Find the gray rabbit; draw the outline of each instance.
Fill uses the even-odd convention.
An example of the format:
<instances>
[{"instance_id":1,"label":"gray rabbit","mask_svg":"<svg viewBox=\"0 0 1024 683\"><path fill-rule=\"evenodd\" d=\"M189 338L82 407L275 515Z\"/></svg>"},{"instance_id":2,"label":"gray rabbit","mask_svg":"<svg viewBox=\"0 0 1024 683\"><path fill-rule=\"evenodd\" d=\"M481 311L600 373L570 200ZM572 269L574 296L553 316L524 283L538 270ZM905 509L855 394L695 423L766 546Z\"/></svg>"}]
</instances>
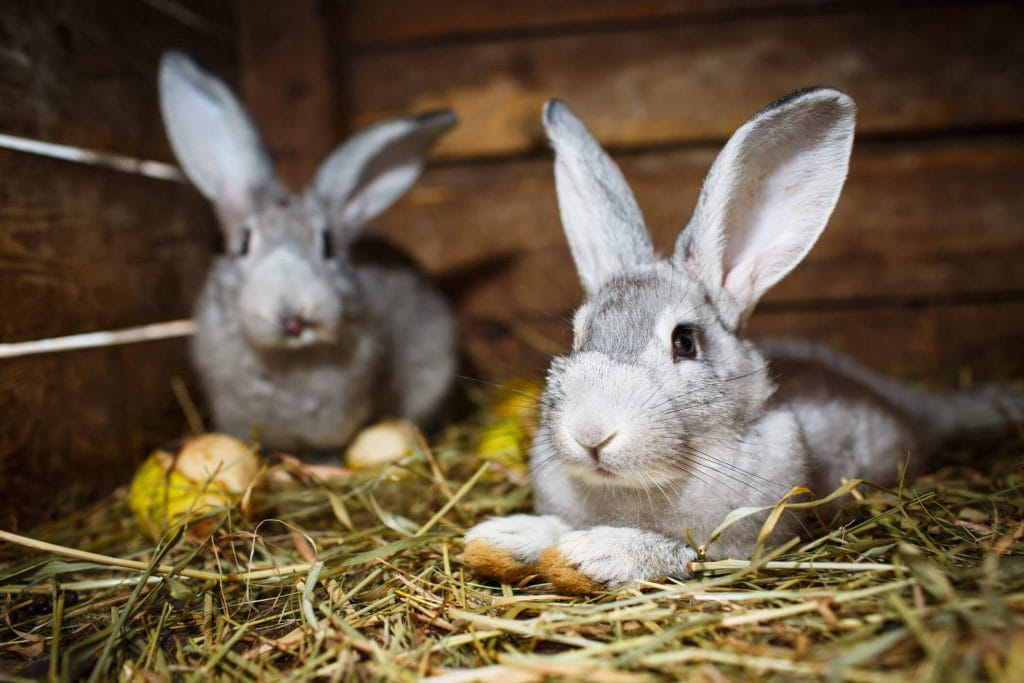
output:
<instances>
[{"instance_id":1,"label":"gray rabbit","mask_svg":"<svg viewBox=\"0 0 1024 683\"><path fill-rule=\"evenodd\" d=\"M194 308L197 329L190 349L212 409L216 429L245 437L258 433L265 444L278 448L314 451L341 447L365 422L383 414L423 422L434 415L450 386L456 362L455 320L447 302L407 257L388 245L373 246L359 239L367 223L407 191L421 173L431 144L456 121L449 111L383 122L357 134L328 157L303 195L290 194L276 178L271 161L249 116L227 86L178 52L164 54L159 71L160 104L168 137L187 177L213 204L223 229L226 253L217 258Z\"/></svg>"},{"instance_id":2,"label":"gray rabbit","mask_svg":"<svg viewBox=\"0 0 1024 683\"><path fill-rule=\"evenodd\" d=\"M619 169L565 104L554 99L544 109L543 122L555 151L555 175L561 218L587 299L574 315L572 351L552 361L542 399L540 423L530 460L537 515L516 515L484 521L467 532L466 559L481 572L510 582L539 571L567 592L584 592L640 579L690 575L686 564L696 558L686 534L703 544L733 508L773 505L795 486L808 484L818 495L830 492L847 476L891 483L908 454L915 469L956 429L999 420L988 394L926 394L869 371L826 349L805 342L780 341L758 346L742 337L742 327L758 300L804 258L826 225L845 181L854 134L855 104L841 91L819 88L795 92L758 113L731 137L708 173L693 216L666 260L654 253L640 210ZM762 513L731 526L706 550L711 558L750 556L765 517ZM802 523L794 513L781 517L774 540L795 536Z\"/></svg>"}]
</instances>

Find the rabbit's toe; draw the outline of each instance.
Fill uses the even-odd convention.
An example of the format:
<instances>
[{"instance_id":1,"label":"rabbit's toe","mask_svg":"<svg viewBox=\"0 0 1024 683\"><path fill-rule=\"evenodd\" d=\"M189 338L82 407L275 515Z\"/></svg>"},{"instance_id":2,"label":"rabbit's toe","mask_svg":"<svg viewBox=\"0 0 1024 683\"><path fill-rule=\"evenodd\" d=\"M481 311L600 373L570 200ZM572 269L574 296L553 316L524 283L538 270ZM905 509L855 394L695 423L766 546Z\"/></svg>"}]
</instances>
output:
<instances>
[{"instance_id":1,"label":"rabbit's toe","mask_svg":"<svg viewBox=\"0 0 1024 683\"><path fill-rule=\"evenodd\" d=\"M514 584L519 582L532 574L539 573L534 565L522 562L508 550L494 545L483 539L476 539L466 543L462 559L479 575L506 583Z\"/></svg>"},{"instance_id":2,"label":"rabbit's toe","mask_svg":"<svg viewBox=\"0 0 1024 683\"><path fill-rule=\"evenodd\" d=\"M604 588L604 584L597 582L570 564L558 548L552 547L546 549L541 553L538 570L542 574L551 582L560 593L574 595L583 595L598 592Z\"/></svg>"},{"instance_id":3,"label":"rabbit's toe","mask_svg":"<svg viewBox=\"0 0 1024 683\"><path fill-rule=\"evenodd\" d=\"M556 547L544 551L540 557L539 570L561 590L568 593L592 593L602 589L619 587L637 580L652 580L667 576L687 576L686 562L694 558L694 553L682 543L645 530L604 526L568 532L562 536Z\"/></svg>"},{"instance_id":4,"label":"rabbit's toe","mask_svg":"<svg viewBox=\"0 0 1024 683\"><path fill-rule=\"evenodd\" d=\"M528 575L537 573L536 565L543 550L557 544L559 539L568 529L567 525L558 518L551 515L542 516L520 514L490 519L474 526L466 535L463 559L481 575L511 583L519 582Z\"/></svg>"}]
</instances>

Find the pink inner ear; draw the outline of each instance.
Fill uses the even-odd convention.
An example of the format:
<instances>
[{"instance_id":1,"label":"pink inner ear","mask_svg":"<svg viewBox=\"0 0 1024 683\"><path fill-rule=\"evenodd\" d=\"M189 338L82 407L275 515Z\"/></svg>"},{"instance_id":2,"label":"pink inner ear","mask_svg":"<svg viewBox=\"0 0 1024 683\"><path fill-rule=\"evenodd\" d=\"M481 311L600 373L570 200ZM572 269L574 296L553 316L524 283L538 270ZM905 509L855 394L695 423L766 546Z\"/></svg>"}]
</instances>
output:
<instances>
[{"instance_id":1,"label":"pink inner ear","mask_svg":"<svg viewBox=\"0 0 1024 683\"><path fill-rule=\"evenodd\" d=\"M726 288L737 298L752 303L789 271L806 251L802 248L809 236L801 228L808 198L803 190L813 165L810 158L814 152L807 150L794 150L780 146L761 157L756 167L747 169L735 180L743 186L737 188L727 219L727 240L723 256L723 266Z\"/></svg>"}]
</instances>

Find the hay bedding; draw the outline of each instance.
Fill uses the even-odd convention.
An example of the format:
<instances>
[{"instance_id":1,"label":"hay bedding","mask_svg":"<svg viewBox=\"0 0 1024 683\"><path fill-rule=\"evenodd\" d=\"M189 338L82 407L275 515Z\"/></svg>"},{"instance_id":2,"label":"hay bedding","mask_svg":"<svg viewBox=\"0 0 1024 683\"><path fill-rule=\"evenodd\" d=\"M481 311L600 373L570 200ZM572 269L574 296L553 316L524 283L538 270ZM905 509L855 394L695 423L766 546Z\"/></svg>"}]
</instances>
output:
<instances>
[{"instance_id":1,"label":"hay bedding","mask_svg":"<svg viewBox=\"0 0 1024 683\"><path fill-rule=\"evenodd\" d=\"M487 584L471 574L459 558L463 531L484 516L529 508L525 474L507 461L483 461L473 450L484 424L479 420L449 430L431 451L424 449L381 471L322 479L288 459L272 465L273 477L292 481L253 498L249 517L217 511L202 536L170 532L155 546L140 533L127 507L125 491L33 532L29 540L5 536L0 549L0 668L0 679L299 681L415 680L512 682L549 680L622 681L677 679L701 681L822 679L840 681L963 680L1020 681L1024 675L1024 448L1018 440L954 455L977 465L951 465L897 491L862 486L843 511L848 522L814 539L760 554L753 562L707 563L691 581L646 584L588 597L557 596L543 579L528 578L516 586Z\"/></svg>"}]
</instances>

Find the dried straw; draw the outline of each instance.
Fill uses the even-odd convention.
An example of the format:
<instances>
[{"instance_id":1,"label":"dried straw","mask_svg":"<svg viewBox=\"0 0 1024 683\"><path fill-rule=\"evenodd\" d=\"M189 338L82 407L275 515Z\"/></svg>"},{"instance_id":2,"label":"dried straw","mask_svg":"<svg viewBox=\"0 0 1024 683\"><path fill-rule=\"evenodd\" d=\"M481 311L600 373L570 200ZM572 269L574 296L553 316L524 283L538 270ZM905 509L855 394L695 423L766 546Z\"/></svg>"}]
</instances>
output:
<instances>
[{"instance_id":1,"label":"dried straw","mask_svg":"<svg viewBox=\"0 0 1024 683\"><path fill-rule=\"evenodd\" d=\"M529 508L528 489L496 474L505 466L483 461L473 452L480 421L450 430L437 444L379 472L323 482L312 476L254 497L270 513L248 521L229 509L211 514L218 522L205 536L167 535L155 548L138 530L120 490L99 504L24 535L0 533L0 672L0 680L34 679L287 681L312 680L467 681L830 680L834 681L1019 680L1024 667L1024 453L1020 441L966 452L972 465L949 466L898 491L862 487L841 513L846 522L818 538L749 561L696 562L691 580L647 582L583 599L560 596L538 578L513 587L479 581L458 560L464 529L485 516Z\"/></svg>"}]
</instances>

